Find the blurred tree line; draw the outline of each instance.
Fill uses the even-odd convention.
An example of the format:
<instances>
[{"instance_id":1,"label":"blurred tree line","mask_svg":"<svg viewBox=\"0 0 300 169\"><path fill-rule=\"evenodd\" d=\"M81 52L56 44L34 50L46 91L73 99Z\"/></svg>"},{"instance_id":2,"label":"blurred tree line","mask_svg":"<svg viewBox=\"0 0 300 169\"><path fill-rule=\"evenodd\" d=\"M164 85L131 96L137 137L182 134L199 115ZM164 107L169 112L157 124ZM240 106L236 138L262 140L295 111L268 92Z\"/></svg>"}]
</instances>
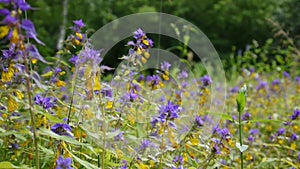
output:
<instances>
[{"instance_id":1,"label":"blurred tree line","mask_svg":"<svg viewBox=\"0 0 300 169\"><path fill-rule=\"evenodd\" d=\"M269 19L278 22L289 32L291 36L295 37L299 35L300 27L300 0L206 0L156 0L152 1L146 0L68 0L68 12L66 17L67 21L66 28L69 28L72 24L72 20L83 19L87 26L91 31L99 29L100 27L113 20L123 16L138 12L158 12L160 11L182 17L198 26L208 37L212 42L221 56L224 58L232 51L232 45L241 50L254 39L262 43L267 39L273 36L272 25L266 20ZM63 22L63 4L65 0L27 0L36 10L28 14L35 24L40 38L40 39L48 45L39 49L44 56L53 56L56 51L58 39L60 35L60 27Z\"/></svg>"}]
</instances>

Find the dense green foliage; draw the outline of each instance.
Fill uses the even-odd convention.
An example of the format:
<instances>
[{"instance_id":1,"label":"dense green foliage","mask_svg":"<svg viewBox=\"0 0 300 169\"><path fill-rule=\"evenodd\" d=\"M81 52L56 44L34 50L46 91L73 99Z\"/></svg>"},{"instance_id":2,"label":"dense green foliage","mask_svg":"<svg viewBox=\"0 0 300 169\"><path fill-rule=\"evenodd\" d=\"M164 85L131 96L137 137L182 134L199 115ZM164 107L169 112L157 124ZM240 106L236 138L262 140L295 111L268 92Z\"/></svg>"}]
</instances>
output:
<instances>
[{"instance_id":1,"label":"dense green foliage","mask_svg":"<svg viewBox=\"0 0 300 169\"><path fill-rule=\"evenodd\" d=\"M273 25L266 20L271 19L284 24L284 28L291 32L294 37L299 31L299 23L297 22L299 17L298 8L300 6L296 0L267 0L263 1L259 0L213 0L209 1L203 0L192 1L170 0L155 1L141 0L121 0L117 1L97 0L90 0L86 1L80 0L73 1L69 0L68 5L67 27L70 27L71 21L81 17L86 23L91 32L98 29L105 24L117 18L138 12L147 12L160 11L182 17L193 23L197 26L207 35L223 58L226 59L231 51L231 47L235 46L239 49L244 49L246 45L251 43L253 39L262 44L275 33L272 31ZM44 0L28 0L37 10L29 12L29 16L31 17L38 28L38 32L42 40L50 46L41 52L54 55L55 50L62 22L62 8L63 1L59 0L54 0L50 1Z\"/></svg>"}]
</instances>

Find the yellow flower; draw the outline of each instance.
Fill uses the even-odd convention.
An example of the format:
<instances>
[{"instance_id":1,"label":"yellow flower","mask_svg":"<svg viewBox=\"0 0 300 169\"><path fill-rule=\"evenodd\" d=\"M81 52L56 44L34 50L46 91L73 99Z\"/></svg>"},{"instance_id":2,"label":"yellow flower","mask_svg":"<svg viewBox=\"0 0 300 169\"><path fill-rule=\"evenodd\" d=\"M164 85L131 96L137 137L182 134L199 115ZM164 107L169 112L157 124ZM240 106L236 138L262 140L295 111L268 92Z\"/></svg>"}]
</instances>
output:
<instances>
[{"instance_id":1,"label":"yellow flower","mask_svg":"<svg viewBox=\"0 0 300 169\"><path fill-rule=\"evenodd\" d=\"M293 130L296 134L299 130L300 132L299 127L298 125L294 125L293 128Z\"/></svg>"},{"instance_id":2,"label":"yellow flower","mask_svg":"<svg viewBox=\"0 0 300 169\"><path fill-rule=\"evenodd\" d=\"M66 72L65 71L61 71L59 74L60 76L61 74L61 76L66 74Z\"/></svg>"},{"instance_id":3,"label":"yellow flower","mask_svg":"<svg viewBox=\"0 0 300 169\"><path fill-rule=\"evenodd\" d=\"M13 98L9 96L8 99L8 103L7 101L8 105L8 112L12 112L16 110L17 108L18 110L18 105L16 101L15 102L15 98L14 100Z\"/></svg>"},{"instance_id":4,"label":"yellow flower","mask_svg":"<svg viewBox=\"0 0 300 169\"><path fill-rule=\"evenodd\" d=\"M9 116L7 114L3 113L2 116L3 119L5 119Z\"/></svg>"},{"instance_id":5,"label":"yellow flower","mask_svg":"<svg viewBox=\"0 0 300 169\"><path fill-rule=\"evenodd\" d=\"M64 81L58 80L56 81L56 85L57 87L61 87L65 86L66 83Z\"/></svg>"},{"instance_id":6,"label":"yellow flower","mask_svg":"<svg viewBox=\"0 0 300 169\"><path fill-rule=\"evenodd\" d=\"M191 144L195 146L199 144L199 140L195 137L191 136L190 139Z\"/></svg>"},{"instance_id":7,"label":"yellow flower","mask_svg":"<svg viewBox=\"0 0 300 169\"><path fill-rule=\"evenodd\" d=\"M9 27L7 26L0 26L0 39L1 39L8 35L9 31Z\"/></svg>"},{"instance_id":8,"label":"yellow flower","mask_svg":"<svg viewBox=\"0 0 300 169\"><path fill-rule=\"evenodd\" d=\"M21 100L22 99L24 98L24 95L21 91L17 90L14 92L17 98Z\"/></svg>"},{"instance_id":9,"label":"yellow flower","mask_svg":"<svg viewBox=\"0 0 300 169\"><path fill-rule=\"evenodd\" d=\"M283 144L284 140L282 139L278 139L278 144Z\"/></svg>"},{"instance_id":10,"label":"yellow flower","mask_svg":"<svg viewBox=\"0 0 300 169\"><path fill-rule=\"evenodd\" d=\"M11 39L10 38L10 43L16 43L14 44L18 43L19 39L18 31L17 28L14 28Z\"/></svg>"},{"instance_id":11,"label":"yellow flower","mask_svg":"<svg viewBox=\"0 0 300 169\"><path fill-rule=\"evenodd\" d=\"M149 43L146 39L142 41L145 45L149 46Z\"/></svg>"},{"instance_id":12,"label":"yellow flower","mask_svg":"<svg viewBox=\"0 0 300 169\"><path fill-rule=\"evenodd\" d=\"M97 74L95 77L93 90L96 91L100 91L101 87L98 73Z\"/></svg>"},{"instance_id":13,"label":"yellow flower","mask_svg":"<svg viewBox=\"0 0 300 169\"><path fill-rule=\"evenodd\" d=\"M270 125L266 126L266 130L270 132L271 132L273 128L271 127L273 126Z\"/></svg>"},{"instance_id":14,"label":"yellow flower","mask_svg":"<svg viewBox=\"0 0 300 169\"><path fill-rule=\"evenodd\" d=\"M147 61L147 59L143 57L141 57L141 61L144 65Z\"/></svg>"},{"instance_id":15,"label":"yellow flower","mask_svg":"<svg viewBox=\"0 0 300 169\"><path fill-rule=\"evenodd\" d=\"M170 80L169 79L169 72L168 71L164 71L162 75L162 78L166 81Z\"/></svg>"},{"instance_id":16,"label":"yellow flower","mask_svg":"<svg viewBox=\"0 0 300 169\"><path fill-rule=\"evenodd\" d=\"M38 60L37 59L33 59L31 60L32 64L36 64Z\"/></svg>"},{"instance_id":17,"label":"yellow flower","mask_svg":"<svg viewBox=\"0 0 300 169\"><path fill-rule=\"evenodd\" d=\"M113 102L112 101L108 101L106 105L106 109L112 109L113 105Z\"/></svg>"},{"instance_id":18,"label":"yellow flower","mask_svg":"<svg viewBox=\"0 0 300 169\"><path fill-rule=\"evenodd\" d=\"M246 155L246 159L247 161L251 161L253 158L253 156L251 154L247 153Z\"/></svg>"},{"instance_id":19,"label":"yellow flower","mask_svg":"<svg viewBox=\"0 0 300 169\"><path fill-rule=\"evenodd\" d=\"M296 146L297 147L295 143L292 143L291 145L291 149L296 150Z\"/></svg>"},{"instance_id":20,"label":"yellow flower","mask_svg":"<svg viewBox=\"0 0 300 169\"><path fill-rule=\"evenodd\" d=\"M1 78L2 82L9 82L11 81L13 76L14 76L15 70L14 65L12 64L10 64L7 71L2 71Z\"/></svg>"},{"instance_id":21,"label":"yellow flower","mask_svg":"<svg viewBox=\"0 0 300 169\"><path fill-rule=\"evenodd\" d=\"M83 37L81 33L76 32L75 35L75 36L81 40Z\"/></svg>"},{"instance_id":22,"label":"yellow flower","mask_svg":"<svg viewBox=\"0 0 300 169\"><path fill-rule=\"evenodd\" d=\"M72 39L74 40L72 41L74 45L80 45L80 41L76 39Z\"/></svg>"},{"instance_id":23,"label":"yellow flower","mask_svg":"<svg viewBox=\"0 0 300 169\"><path fill-rule=\"evenodd\" d=\"M141 163L137 165L140 167L138 168L143 169L149 169L149 166L142 163Z\"/></svg>"},{"instance_id":24,"label":"yellow flower","mask_svg":"<svg viewBox=\"0 0 300 169\"><path fill-rule=\"evenodd\" d=\"M183 160L184 162L188 162L188 158L186 153L184 153L183 156Z\"/></svg>"},{"instance_id":25,"label":"yellow flower","mask_svg":"<svg viewBox=\"0 0 300 169\"><path fill-rule=\"evenodd\" d=\"M146 59L149 59L150 58L150 54L148 52L144 52L144 55Z\"/></svg>"}]
</instances>

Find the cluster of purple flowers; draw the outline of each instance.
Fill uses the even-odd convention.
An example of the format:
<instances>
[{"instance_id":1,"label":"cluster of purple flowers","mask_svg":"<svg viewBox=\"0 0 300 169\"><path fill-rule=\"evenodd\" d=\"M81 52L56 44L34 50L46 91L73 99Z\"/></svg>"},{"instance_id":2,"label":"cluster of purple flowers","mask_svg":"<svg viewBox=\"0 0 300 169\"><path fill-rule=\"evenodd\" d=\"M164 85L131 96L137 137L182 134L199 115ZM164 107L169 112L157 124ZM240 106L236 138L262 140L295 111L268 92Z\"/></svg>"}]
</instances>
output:
<instances>
[{"instance_id":1,"label":"cluster of purple flowers","mask_svg":"<svg viewBox=\"0 0 300 169\"><path fill-rule=\"evenodd\" d=\"M212 82L212 79L209 77L211 76L205 75L204 76L200 78L201 84L202 82L203 87L209 86Z\"/></svg>"},{"instance_id":2,"label":"cluster of purple flowers","mask_svg":"<svg viewBox=\"0 0 300 169\"><path fill-rule=\"evenodd\" d=\"M176 164L177 167L172 166L172 169L183 169L183 157L181 156L176 156L173 160L172 162Z\"/></svg>"},{"instance_id":3,"label":"cluster of purple flowers","mask_svg":"<svg viewBox=\"0 0 300 169\"><path fill-rule=\"evenodd\" d=\"M43 107L46 111L47 110L51 108L54 107L57 102L57 99L56 98L48 97L42 97L41 95L37 94L34 98L34 100L35 104L36 104Z\"/></svg>"},{"instance_id":4,"label":"cluster of purple flowers","mask_svg":"<svg viewBox=\"0 0 300 169\"><path fill-rule=\"evenodd\" d=\"M179 113L181 109L178 105L174 104L169 101L168 101L167 105L164 105L160 107L159 114L158 116L153 118L151 122L152 127L154 127L158 122L163 123L169 121L171 121L177 118L179 118ZM170 127L175 127L173 123L168 123L172 126Z\"/></svg>"},{"instance_id":5,"label":"cluster of purple flowers","mask_svg":"<svg viewBox=\"0 0 300 169\"><path fill-rule=\"evenodd\" d=\"M127 45L133 47L129 50L129 54L132 55L135 51L139 53L141 52L148 51L149 48L153 47L153 41L147 37L143 30L139 28L139 29L134 32L134 36L135 41L129 41L127 44Z\"/></svg>"},{"instance_id":6,"label":"cluster of purple flowers","mask_svg":"<svg viewBox=\"0 0 300 169\"><path fill-rule=\"evenodd\" d=\"M260 81L256 88L257 91L262 90L266 90L268 86L268 83L264 81Z\"/></svg>"},{"instance_id":7,"label":"cluster of purple flowers","mask_svg":"<svg viewBox=\"0 0 300 169\"><path fill-rule=\"evenodd\" d=\"M54 169L73 169L73 167L71 167L72 163L72 159L70 158L64 158L61 156L59 156L56 162L56 168Z\"/></svg>"},{"instance_id":8,"label":"cluster of purple flowers","mask_svg":"<svg viewBox=\"0 0 300 169\"><path fill-rule=\"evenodd\" d=\"M299 109L295 109L293 115L289 118L292 120L296 120L300 115L300 110Z\"/></svg>"},{"instance_id":9,"label":"cluster of purple flowers","mask_svg":"<svg viewBox=\"0 0 300 169\"><path fill-rule=\"evenodd\" d=\"M195 122L197 126L198 127L202 127L204 124L204 122L200 116L196 116L195 118Z\"/></svg>"},{"instance_id":10,"label":"cluster of purple flowers","mask_svg":"<svg viewBox=\"0 0 300 169\"><path fill-rule=\"evenodd\" d=\"M257 129L253 129L249 130L249 132L248 141L253 142L255 141L257 135L259 134L259 130Z\"/></svg>"},{"instance_id":11,"label":"cluster of purple flowers","mask_svg":"<svg viewBox=\"0 0 300 169\"><path fill-rule=\"evenodd\" d=\"M57 134L59 135L70 136L68 137L73 137L72 130L72 129L68 124L58 123L52 126L51 127L51 131L52 131Z\"/></svg>"}]
</instances>

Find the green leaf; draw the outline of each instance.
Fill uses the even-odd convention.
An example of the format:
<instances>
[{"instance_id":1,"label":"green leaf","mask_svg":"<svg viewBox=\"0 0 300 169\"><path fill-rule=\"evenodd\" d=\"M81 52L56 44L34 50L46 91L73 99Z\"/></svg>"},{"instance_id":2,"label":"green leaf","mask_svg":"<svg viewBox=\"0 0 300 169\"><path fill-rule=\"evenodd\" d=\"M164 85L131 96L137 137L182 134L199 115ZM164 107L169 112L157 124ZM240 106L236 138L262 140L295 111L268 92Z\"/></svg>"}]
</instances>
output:
<instances>
[{"instance_id":1,"label":"green leaf","mask_svg":"<svg viewBox=\"0 0 300 169\"><path fill-rule=\"evenodd\" d=\"M75 145L89 146L91 145L87 144L79 142L76 140L67 136L62 136L58 135L55 133L49 130L45 129L41 129L39 130L41 135L45 135L56 139L58 140L62 140Z\"/></svg>"},{"instance_id":2,"label":"green leaf","mask_svg":"<svg viewBox=\"0 0 300 169\"><path fill-rule=\"evenodd\" d=\"M21 168L16 166L15 166L9 162L7 161L2 161L4 162L0 162L0 169L8 169Z\"/></svg>"},{"instance_id":3,"label":"green leaf","mask_svg":"<svg viewBox=\"0 0 300 169\"><path fill-rule=\"evenodd\" d=\"M240 151L241 152L243 152L247 150L248 149L248 145L244 145L240 146L240 142L239 144L237 141L236 146Z\"/></svg>"},{"instance_id":4,"label":"green leaf","mask_svg":"<svg viewBox=\"0 0 300 169\"><path fill-rule=\"evenodd\" d=\"M238 112L243 112L245 107L246 101L246 97L244 92L239 92L236 100L238 109Z\"/></svg>"},{"instance_id":5,"label":"green leaf","mask_svg":"<svg viewBox=\"0 0 300 169\"><path fill-rule=\"evenodd\" d=\"M77 162L82 165L87 169L93 169L98 168L98 167L84 160L82 160L73 154L69 151L68 151L72 156L76 162L77 160Z\"/></svg>"}]
</instances>

